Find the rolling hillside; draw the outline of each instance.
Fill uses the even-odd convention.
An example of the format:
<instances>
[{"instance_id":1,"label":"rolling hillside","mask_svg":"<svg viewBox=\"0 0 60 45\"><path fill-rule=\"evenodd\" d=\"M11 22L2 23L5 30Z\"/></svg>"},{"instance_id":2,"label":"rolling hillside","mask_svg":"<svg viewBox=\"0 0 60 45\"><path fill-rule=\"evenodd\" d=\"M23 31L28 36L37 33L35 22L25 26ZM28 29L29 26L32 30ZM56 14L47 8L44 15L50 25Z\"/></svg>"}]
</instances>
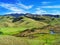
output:
<instances>
[{"instance_id":1,"label":"rolling hillside","mask_svg":"<svg viewBox=\"0 0 60 45\"><path fill-rule=\"evenodd\" d=\"M29 32L29 29L31 31L31 30L37 30L37 32L36 33L40 33L40 31L42 31L42 33L47 33L47 32L50 33L51 28L54 31L54 30L56 31L58 31L58 29L55 30L55 26L57 26L57 28L59 28L59 26L58 25L60 25L60 21L59 20L60 20L60 18L50 17L50 16L39 16L39 15L24 14L26 15L20 16L16 18L17 17L11 16L11 15L0 16L0 32L2 32L2 34L13 35L13 34L20 34L21 32L24 32L25 33L26 29ZM35 31L34 32L32 32L34 34ZM31 35L28 33L29 35ZM52 27L54 27L52 28ZM45 31L44 30L45 30ZM59 32L60 32L60 31Z\"/></svg>"},{"instance_id":2,"label":"rolling hillside","mask_svg":"<svg viewBox=\"0 0 60 45\"><path fill-rule=\"evenodd\" d=\"M41 28L48 25L47 23L37 21L23 16L18 18L14 18L13 16L5 16L3 17L4 16L0 17L1 21L0 19L0 31L4 34L12 34L10 35L15 34L27 29L37 28Z\"/></svg>"},{"instance_id":3,"label":"rolling hillside","mask_svg":"<svg viewBox=\"0 0 60 45\"><path fill-rule=\"evenodd\" d=\"M8 15L0 16L0 45L60 45L60 17L58 18L57 18L54 16L50 17L52 16L48 16L42 15L43 16L38 15L26 14L22 14L24 15L19 16L19 13L17 17L16 18L14 13L13 15Z\"/></svg>"}]
</instances>

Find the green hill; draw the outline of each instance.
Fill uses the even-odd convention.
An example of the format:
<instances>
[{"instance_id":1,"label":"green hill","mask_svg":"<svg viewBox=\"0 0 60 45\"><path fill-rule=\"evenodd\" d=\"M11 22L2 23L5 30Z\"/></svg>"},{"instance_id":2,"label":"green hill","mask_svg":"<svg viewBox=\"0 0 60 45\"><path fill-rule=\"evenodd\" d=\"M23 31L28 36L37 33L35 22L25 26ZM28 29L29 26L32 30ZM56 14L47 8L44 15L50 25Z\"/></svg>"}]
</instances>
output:
<instances>
[{"instance_id":1,"label":"green hill","mask_svg":"<svg viewBox=\"0 0 60 45\"><path fill-rule=\"evenodd\" d=\"M16 18L12 16L0 16L0 32L2 32L2 34L7 35L5 34L9 35L18 34L19 32L19 35L21 31L22 32L28 29L28 30L32 30L33 29L34 30L38 29L39 30L43 30L42 34L44 31L45 33L50 31L49 30L53 29L51 28L54 27L53 30L55 30L55 28L54 26L57 26L57 27L58 28L58 24L59 26L60 24L60 20L59 22L60 18L57 18L45 16L41 16L33 17L34 18L25 16L21 16L17 18ZM35 32L37 33L41 32L39 31L40 32ZM56 29L57 31L58 29ZM38 19L38 20L37 21L37 19ZM34 29L34 28L35 28L36 29Z\"/></svg>"},{"instance_id":2,"label":"green hill","mask_svg":"<svg viewBox=\"0 0 60 45\"><path fill-rule=\"evenodd\" d=\"M9 15L5 16L0 16L0 45L60 45L60 18L51 17L47 16L29 16L31 15L25 16L21 16L17 18L12 16L7 16Z\"/></svg>"},{"instance_id":3,"label":"green hill","mask_svg":"<svg viewBox=\"0 0 60 45\"><path fill-rule=\"evenodd\" d=\"M41 28L48 25L47 23L36 21L32 19L26 17L22 17L22 20L21 17L17 18L12 17L8 16L9 17L5 16L4 17L3 19L1 16L0 27L0 31L4 33L2 34L12 34L10 35L15 34L27 29L37 28Z\"/></svg>"}]
</instances>

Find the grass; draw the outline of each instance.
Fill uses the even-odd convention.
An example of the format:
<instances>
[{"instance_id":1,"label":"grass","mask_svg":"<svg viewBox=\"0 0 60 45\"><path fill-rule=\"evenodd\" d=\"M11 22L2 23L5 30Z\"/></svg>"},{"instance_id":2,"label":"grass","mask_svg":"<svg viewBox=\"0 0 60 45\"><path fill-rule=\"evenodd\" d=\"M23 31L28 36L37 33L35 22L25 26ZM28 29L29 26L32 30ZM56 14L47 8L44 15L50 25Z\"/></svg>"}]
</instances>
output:
<instances>
[{"instance_id":1,"label":"grass","mask_svg":"<svg viewBox=\"0 0 60 45\"><path fill-rule=\"evenodd\" d=\"M60 35L56 34L53 35L49 34L39 34L39 37L31 39L29 38L24 37L26 38L22 37L21 39L21 37L17 37L5 35L0 35L0 45L56 45L54 44L58 45L56 44L60 45L59 41L60 43Z\"/></svg>"},{"instance_id":2,"label":"grass","mask_svg":"<svg viewBox=\"0 0 60 45\"><path fill-rule=\"evenodd\" d=\"M24 17L23 21L24 20L25 21L21 23L20 26L30 28L40 28L44 26L49 25L47 23L36 21L32 19Z\"/></svg>"},{"instance_id":3,"label":"grass","mask_svg":"<svg viewBox=\"0 0 60 45\"><path fill-rule=\"evenodd\" d=\"M53 26L56 25L60 25L60 20L59 22L60 18L55 18L54 20L49 23L49 24Z\"/></svg>"},{"instance_id":4,"label":"grass","mask_svg":"<svg viewBox=\"0 0 60 45\"><path fill-rule=\"evenodd\" d=\"M31 29L31 28L40 28L48 25L48 23L46 23L42 21L37 21L32 19L24 17L22 20L23 20L23 22L19 21L13 23L11 22L13 19L11 20L11 19L8 19L6 17L4 19L1 19L1 21L0 21L0 32L2 35L0 35L0 45L60 45L60 34L35 34L33 36L36 36L36 38L30 38L30 37L14 37L14 36L10 36L14 34L16 34L22 31L24 31L25 29ZM60 19L55 19L53 21L51 21L52 20L47 18L49 21L46 22L49 22L49 24L51 24L51 25L60 24L59 21ZM5 25L8 25L8 27L5 27ZM51 22L49 22L50 20ZM5 25L4 24L5 24Z\"/></svg>"},{"instance_id":5,"label":"grass","mask_svg":"<svg viewBox=\"0 0 60 45\"><path fill-rule=\"evenodd\" d=\"M0 32L3 32L4 35L10 35L18 33L25 30L27 28L19 27L16 28L12 27L8 27L6 28L5 26L4 28L0 28Z\"/></svg>"},{"instance_id":6,"label":"grass","mask_svg":"<svg viewBox=\"0 0 60 45\"><path fill-rule=\"evenodd\" d=\"M48 24L44 23L44 22L35 21L36 20L30 19L30 18L26 18L25 16L24 19L22 19L24 22L20 23L20 21L16 22L14 24L12 22L8 22L4 26L8 25L8 27L0 27L0 32L2 32L4 35L12 35L12 34L16 34L22 31L24 31L25 29L40 28L44 26L47 26ZM3 24L4 24L5 22ZM14 25L14 26L13 25ZM12 26L13 26L13 27Z\"/></svg>"}]
</instances>

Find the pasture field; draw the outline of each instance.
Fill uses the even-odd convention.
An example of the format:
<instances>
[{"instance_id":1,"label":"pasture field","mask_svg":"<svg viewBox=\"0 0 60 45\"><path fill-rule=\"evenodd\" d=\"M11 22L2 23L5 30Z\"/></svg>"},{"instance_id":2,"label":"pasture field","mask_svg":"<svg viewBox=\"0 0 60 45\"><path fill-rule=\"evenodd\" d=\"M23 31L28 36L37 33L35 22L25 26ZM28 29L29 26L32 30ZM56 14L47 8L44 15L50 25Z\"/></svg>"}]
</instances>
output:
<instances>
[{"instance_id":1,"label":"pasture field","mask_svg":"<svg viewBox=\"0 0 60 45\"><path fill-rule=\"evenodd\" d=\"M60 45L60 35L58 34L52 34L54 35L48 34L40 34L38 35L39 34L35 35L39 37L33 38L32 39L28 37L24 37L20 38L22 37L17 37L6 35L0 35L0 45Z\"/></svg>"}]
</instances>

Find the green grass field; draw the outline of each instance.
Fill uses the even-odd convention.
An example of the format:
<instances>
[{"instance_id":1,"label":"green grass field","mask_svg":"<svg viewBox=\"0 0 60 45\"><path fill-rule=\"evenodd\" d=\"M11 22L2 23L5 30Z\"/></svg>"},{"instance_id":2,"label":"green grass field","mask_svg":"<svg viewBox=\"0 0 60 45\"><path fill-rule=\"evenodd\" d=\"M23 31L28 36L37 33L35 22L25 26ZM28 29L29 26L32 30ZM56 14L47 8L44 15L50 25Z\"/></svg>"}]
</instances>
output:
<instances>
[{"instance_id":1,"label":"green grass field","mask_svg":"<svg viewBox=\"0 0 60 45\"><path fill-rule=\"evenodd\" d=\"M40 34L39 33L39 37L31 39L27 37L24 37L20 38L22 37L17 37L5 35L0 35L0 45L60 45L59 41L60 43L60 35L56 34L53 35L49 34L42 34L44 35ZM37 34L37 36L38 36L38 35Z\"/></svg>"},{"instance_id":2,"label":"green grass field","mask_svg":"<svg viewBox=\"0 0 60 45\"><path fill-rule=\"evenodd\" d=\"M0 32L2 32L2 34L6 35L10 35L18 33L25 30L26 29L28 28L20 27L15 28L17 27L13 28L15 27L6 27L8 28L4 27L2 28L0 28Z\"/></svg>"},{"instance_id":3,"label":"green grass field","mask_svg":"<svg viewBox=\"0 0 60 45\"><path fill-rule=\"evenodd\" d=\"M6 15L5 17L0 17L0 45L60 45L60 34L56 33L55 34L50 34L48 33L48 34L44 34L44 32L49 32L50 30L47 29L48 28L48 25L55 26L57 25L57 28L59 28L58 25L60 25L60 21L59 20L60 20L60 18L54 18L54 20L53 21L51 17L49 18L49 17L39 17L46 20L39 20L39 21L32 19L31 18L23 17L23 19L19 20L20 18L18 18L18 20L16 20L16 22L12 22L12 20L14 20L14 18L13 17L10 17L7 19ZM21 32L24 32L27 29L30 30L30 32L28 31L29 33L26 32L26 33L23 33L26 34L26 35L32 32L32 33L34 32L34 28L35 30L38 30L38 31L35 31L35 32L37 32L36 34L34 33L34 34L31 34L32 36L20 37L20 35L19 35L19 37L17 37L14 34L18 35L17 34L20 34ZM39 30L44 30L42 31L42 34L38 33ZM31 31L31 29L33 30ZM35 37L32 37L35 36ZM19 20L19 21L18 20ZM46 27L46 28L45 27Z\"/></svg>"}]
</instances>

